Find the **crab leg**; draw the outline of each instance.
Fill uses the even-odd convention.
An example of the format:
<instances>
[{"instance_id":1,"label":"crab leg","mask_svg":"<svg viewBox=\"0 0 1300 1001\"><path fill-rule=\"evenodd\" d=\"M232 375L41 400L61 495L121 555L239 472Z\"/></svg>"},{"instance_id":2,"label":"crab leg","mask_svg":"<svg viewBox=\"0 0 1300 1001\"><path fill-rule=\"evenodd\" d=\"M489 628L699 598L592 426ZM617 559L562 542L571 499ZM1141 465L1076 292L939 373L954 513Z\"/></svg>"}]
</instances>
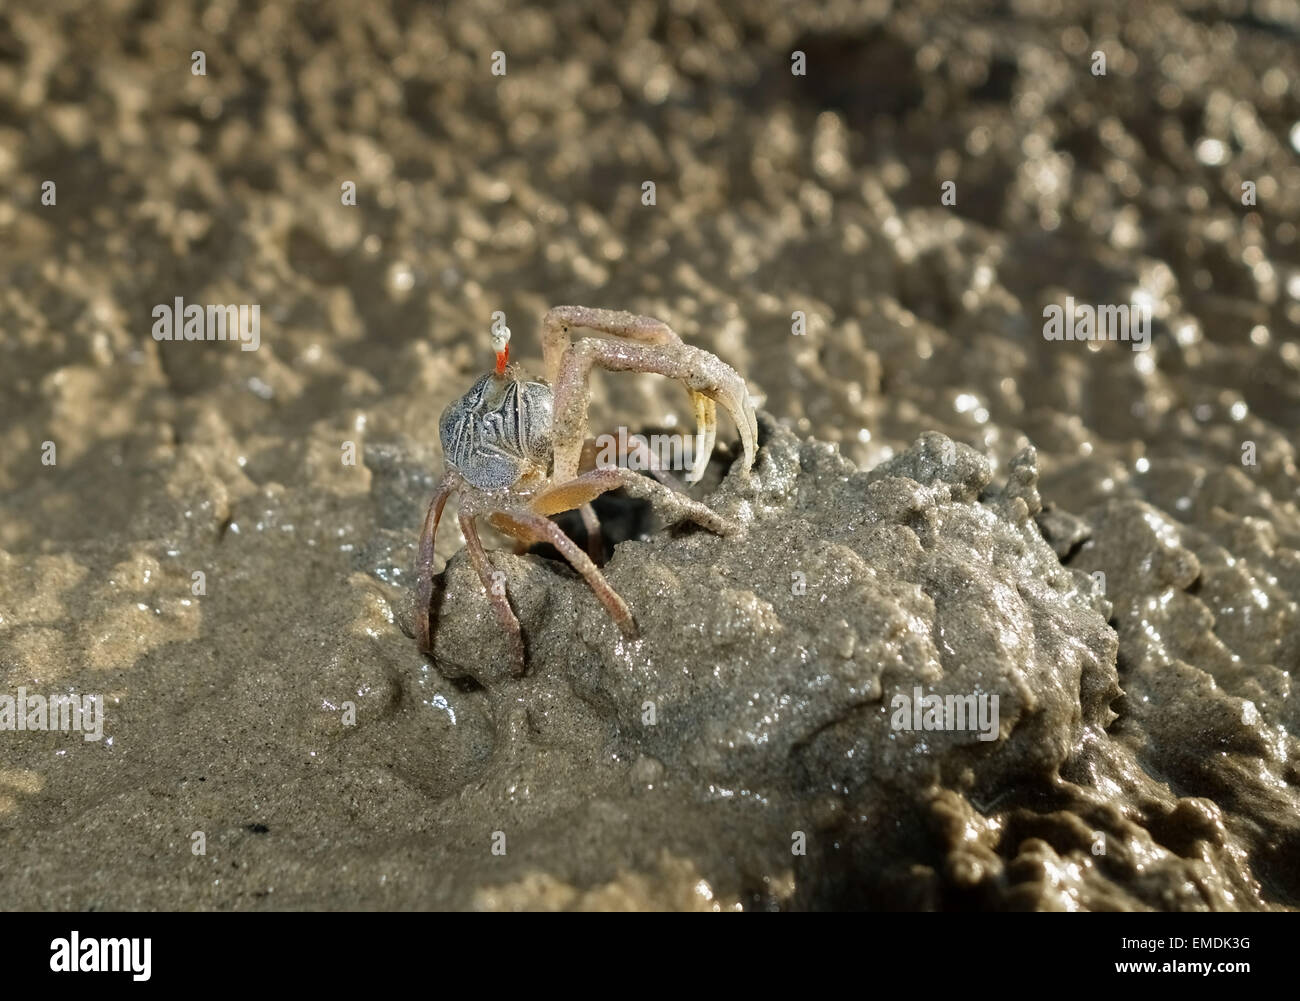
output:
<instances>
[{"instance_id":1,"label":"crab leg","mask_svg":"<svg viewBox=\"0 0 1300 1001\"><path fill-rule=\"evenodd\" d=\"M622 466L628 456L635 456L641 468L658 481L673 490L680 491L682 487L678 479L665 469L644 435L630 435L625 441L619 439L618 465ZM583 446L580 459L579 470L584 472L596 467L600 457L598 452L596 439L588 437ZM626 451L621 447L626 444Z\"/></svg>"},{"instance_id":2,"label":"crab leg","mask_svg":"<svg viewBox=\"0 0 1300 1001\"><path fill-rule=\"evenodd\" d=\"M681 338L665 323L657 319L628 312L580 306L556 306L549 310L543 318L543 356L548 381L554 386L558 378L563 354L571 342L570 332L575 329L589 329L615 336L662 346L682 344Z\"/></svg>"},{"instance_id":3,"label":"crab leg","mask_svg":"<svg viewBox=\"0 0 1300 1001\"><path fill-rule=\"evenodd\" d=\"M626 604L587 555L553 522L540 514L526 508L514 508L490 517L494 525L517 537L526 536L530 541L551 543L583 577L626 637L635 638L638 634L635 621Z\"/></svg>"},{"instance_id":4,"label":"crab leg","mask_svg":"<svg viewBox=\"0 0 1300 1001\"><path fill-rule=\"evenodd\" d=\"M576 476L587 423L587 381L593 364L611 371L652 372L682 381L691 396L704 445L711 445L716 435L715 402L722 403L736 424L744 449L746 470L752 465L757 437L757 425L744 381L735 370L707 351L684 344L672 329L657 319L624 312L563 305L550 310L543 320L543 350L547 373L554 389L554 478L561 483ZM570 331L581 327L632 341L586 338L570 344ZM700 478L712 448L700 448L689 479Z\"/></svg>"},{"instance_id":5,"label":"crab leg","mask_svg":"<svg viewBox=\"0 0 1300 1001\"><path fill-rule=\"evenodd\" d=\"M418 547L413 617L418 647L421 652L429 652L431 648L430 637L430 608L432 597L432 582L434 571L436 531L447 499L456 485L456 480L453 475L447 474L441 479L429 504L424 521Z\"/></svg>"},{"instance_id":6,"label":"crab leg","mask_svg":"<svg viewBox=\"0 0 1300 1001\"><path fill-rule=\"evenodd\" d=\"M604 557L603 535L599 518L589 502L580 506L578 510L586 535L586 550L592 561L598 564L602 562Z\"/></svg>"},{"instance_id":7,"label":"crab leg","mask_svg":"<svg viewBox=\"0 0 1300 1001\"><path fill-rule=\"evenodd\" d=\"M641 467L657 480L673 491L680 491L681 487L676 478L663 469L657 457L643 436L635 435L626 440L627 450L618 454L620 466L628 455L636 455ZM599 519L590 503L586 503L577 508L586 534L586 550L591 559L599 565L604 561L603 535ZM587 471L593 468L597 459L595 439L589 438L584 443L580 468ZM524 551L525 543L517 542L516 555ZM710 440L708 447L713 447Z\"/></svg>"},{"instance_id":8,"label":"crab leg","mask_svg":"<svg viewBox=\"0 0 1300 1001\"><path fill-rule=\"evenodd\" d=\"M673 475L662 468L659 460L643 436L635 434L625 440L620 437L618 459L620 467L628 455L634 455L639 460L640 466L658 481L674 491L681 491L681 485ZM586 534L586 550L591 559L599 565L603 564L605 555L602 529L599 519L590 503L586 503L577 508ZM598 458L595 438L587 438L583 447L579 468L585 471L595 468ZM523 551L526 544L517 541L517 554ZM622 450L623 445L627 446L626 451Z\"/></svg>"},{"instance_id":9,"label":"crab leg","mask_svg":"<svg viewBox=\"0 0 1300 1001\"><path fill-rule=\"evenodd\" d=\"M632 496L647 500L670 523L689 520L721 535L727 535L735 531L737 527L717 514L710 508L633 471L620 468L599 468L541 492L530 503L531 509L541 515L558 513L587 503L607 491L622 487Z\"/></svg>"},{"instance_id":10,"label":"crab leg","mask_svg":"<svg viewBox=\"0 0 1300 1001\"><path fill-rule=\"evenodd\" d=\"M459 520L471 561L484 587L488 599L502 627L508 635L514 664L513 672L516 677L522 676L526 668L525 652L520 624L505 595L494 590L491 566L477 532L472 515L462 511Z\"/></svg>"}]
</instances>

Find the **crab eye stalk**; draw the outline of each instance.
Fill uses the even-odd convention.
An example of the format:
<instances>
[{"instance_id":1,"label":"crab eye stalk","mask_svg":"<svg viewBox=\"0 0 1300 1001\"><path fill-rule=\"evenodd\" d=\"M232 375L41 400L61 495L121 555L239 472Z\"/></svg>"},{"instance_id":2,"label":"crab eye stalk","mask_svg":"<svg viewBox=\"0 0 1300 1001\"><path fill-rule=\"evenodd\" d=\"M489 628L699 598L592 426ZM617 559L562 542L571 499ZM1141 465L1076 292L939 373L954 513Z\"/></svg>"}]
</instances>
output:
<instances>
[{"instance_id":1,"label":"crab eye stalk","mask_svg":"<svg viewBox=\"0 0 1300 1001\"><path fill-rule=\"evenodd\" d=\"M502 324L493 326L492 333L492 342L494 351L496 355L496 374L499 378L504 375L509 355L509 344L511 332L507 326Z\"/></svg>"}]
</instances>

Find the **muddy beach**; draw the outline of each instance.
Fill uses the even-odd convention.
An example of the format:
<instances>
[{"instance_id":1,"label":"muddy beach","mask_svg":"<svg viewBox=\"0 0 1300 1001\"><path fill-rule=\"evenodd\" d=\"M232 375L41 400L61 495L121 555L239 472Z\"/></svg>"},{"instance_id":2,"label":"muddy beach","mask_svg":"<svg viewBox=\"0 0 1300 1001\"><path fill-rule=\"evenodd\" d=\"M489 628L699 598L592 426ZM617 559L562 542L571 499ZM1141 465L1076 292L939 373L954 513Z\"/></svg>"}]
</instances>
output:
<instances>
[{"instance_id":1,"label":"muddy beach","mask_svg":"<svg viewBox=\"0 0 1300 1001\"><path fill-rule=\"evenodd\" d=\"M1291 910L1300 905L1300 502L1300 5L1020 4L1006 17L975 4L632 3L619 13L579 4L178 3L14 3L0 16L0 700L0 908L13 909ZM508 319L512 360L542 373L541 316L567 302L655 316L744 375L758 413L759 450L749 473L725 411L711 464L689 493L744 529L733 536L660 523L640 500L602 496L607 578L636 616L641 636L630 642L559 554L483 533L530 646L521 679L452 517L438 533L432 656L412 640L412 571L424 508L444 467L438 417L492 365L492 314ZM596 372L591 381L592 433L692 433L692 411L682 387L656 375ZM70 696L97 698L94 728L57 727L51 704ZM1124 305L1130 338L1050 336L1047 320L1096 333ZM187 304L224 321L226 338L186 337Z\"/></svg>"}]
</instances>

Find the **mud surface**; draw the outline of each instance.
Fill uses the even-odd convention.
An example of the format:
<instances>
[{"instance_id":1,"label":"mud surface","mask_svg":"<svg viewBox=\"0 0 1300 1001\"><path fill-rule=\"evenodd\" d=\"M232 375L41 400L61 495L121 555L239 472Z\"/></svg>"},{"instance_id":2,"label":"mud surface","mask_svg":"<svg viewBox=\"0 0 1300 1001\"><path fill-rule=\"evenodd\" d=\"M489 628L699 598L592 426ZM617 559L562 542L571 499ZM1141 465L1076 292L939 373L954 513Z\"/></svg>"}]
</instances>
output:
<instances>
[{"instance_id":1,"label":"mud surface","mask_svg":"<svg viewBox=\"0 0 1300 1001\"><path fill-rule=\"evenodd\" d=\"M1300 663L1300 83L1296 4L1016 6L696 2L595 11L496 4L6 4L0 23L0 694L102 693L104 738L0 730L0 906L8 908L788 908L1273 909L1300 906L1300 705L1290 686ZM658 525L626 498L601 502L615 548L605 572L637 616L642 638L627 642L565 564L488 539L530 642L531 673L518 681L452 517L441 534L435 660L418 655L410 638L410 570L423 509L441 468L437 416L490 364L489 317L506 312L515 357L541 373L537 319L557 302L623 308L658 316L744 373L761 408L759 461L743 476L725 416L713 466L694 494L746 527L737 537ZM690 414L681 388L651 376L596 375L592 429L681 429ZM1151 306L1152 347L1045 340L1043 307L1075 301ZM175 301L261 305L260 346L154 340L154 307ZM899 727L895 697L997 695L999 714L989 732Z\"/></svg>"}]
</instances>

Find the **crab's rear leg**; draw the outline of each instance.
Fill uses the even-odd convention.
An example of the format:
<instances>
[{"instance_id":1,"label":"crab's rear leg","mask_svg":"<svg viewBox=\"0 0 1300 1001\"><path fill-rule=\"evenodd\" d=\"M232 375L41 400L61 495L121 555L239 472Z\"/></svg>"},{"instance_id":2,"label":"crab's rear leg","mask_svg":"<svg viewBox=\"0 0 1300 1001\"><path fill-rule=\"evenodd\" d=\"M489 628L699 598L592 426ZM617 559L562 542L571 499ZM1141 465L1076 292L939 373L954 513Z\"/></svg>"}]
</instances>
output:
<instances>
[{"instance_id":1,"label":"crab's rear leg","mask_svg":"<svg viewBox=\"0 0 1300 1001\"><path fill-rule=\"evenodd\" d=\"M591 504L587 503L580 506L578 510L586 535L586 551L591 560L598 564L603 562L604 550L603 533L599 518Z\"/></svg>"},{"instance_id":2,"label":"crab's rear leg","mask_svg":"<svg viewBox=\"0 0 1300 1001\"><path fill-rule=\"evenodd\" d=\"M656 511L670 524L688 520L721 535L733 534L738 526L716 513L709 507L631 470L619 468L599 468L583 474L570 481L553 486L535 496L530 503L531 509L542 515L555 514L587 504L596 497L613 489L624 488L632 496L649 501Z\"/></svg>"},{"instance_id":3,"label":"crab's rear leg","mask_svg":"<svg viewBox=\"0 0 1300 1001\"><path fill-rule=\"evenodd\" d=\"M680 492L681 486L678 480L663 468L658 458L642 435L634 435L629 438L620 439L615 461L621 468L630 456L635 456L641 468L671 490ZM586 550L591 559L599 565L603 563L605 555L602 528L598 517L590 502L577 507L586 535ZM596 467L599 458L596 440L588 437L584 444L580 461L580 469L588 471Z\"/></svg>"},{"instance_id":4,"label":"crab's rear leg","mask_svg":"<svg viewBox=\"0 0 1300 1001\"><path fill-rule=\"evenodd\" d=\"M626 637L634 639L637 635L636 623L628 607L588 556L550 519L525 508L512 508L507 511L494 513L488 517L494 526L511 535L532 542L546 542L554 546L583 577Z\"/></svg>"},{"instance_id":5,"label":"crab's rear leg","mask_svg":"<svg viewBox=\"0 0 1300 1001\"><path fill-rule=\"evenodd\" d=\"M700 480L716 435L715 401L722 403L734 419L744 448L746 470L752 465L757 439L757 424L744 381L735 370L707 351L684 344L672 329L657 319L625 312L563 305L548 311L543 322L543 349L547 373L555 392L554 427L554 478L559 483L576 476L587 423L587 381L593 364L612 371L652 372L682 381L692 398L701 442L689 480ZM632 341L585 338L571 345L571 330L584 328Z\"/></svg>"},{"instance_id":6,"label":"crab's rear leg","mask_svg":"<svg viewBox=\"0 0 1300 1001\"><path fill-rule=\"evenodd\" d=\"M615 465L625 466L629 458L635 458L639 467L661 483L674 490L681 491L682 485L677 478L665 469L644 435L636 434L618 440L615 457ZM601 460L601 449L597 443L597 439L589 437L585 440L580 456L579 471L584 472L597 467ZM704 397L700 398L709 404L713 402Z\"/></svg>"},{"instance_id":7,"label":"crab's rear leg","mask_svg":"<svg viewBox=\"0 0 1300 1001\"><path fill-rule=\"evenodd\" d=\"M455 488L457 482L454 476L449 474L444 476L437 486L428 507L420 536L415 574L413 621L419 650L426 653L430 651L432 585L434 572L436 531L447 499Z\"/></svg>"}]
</instances>

